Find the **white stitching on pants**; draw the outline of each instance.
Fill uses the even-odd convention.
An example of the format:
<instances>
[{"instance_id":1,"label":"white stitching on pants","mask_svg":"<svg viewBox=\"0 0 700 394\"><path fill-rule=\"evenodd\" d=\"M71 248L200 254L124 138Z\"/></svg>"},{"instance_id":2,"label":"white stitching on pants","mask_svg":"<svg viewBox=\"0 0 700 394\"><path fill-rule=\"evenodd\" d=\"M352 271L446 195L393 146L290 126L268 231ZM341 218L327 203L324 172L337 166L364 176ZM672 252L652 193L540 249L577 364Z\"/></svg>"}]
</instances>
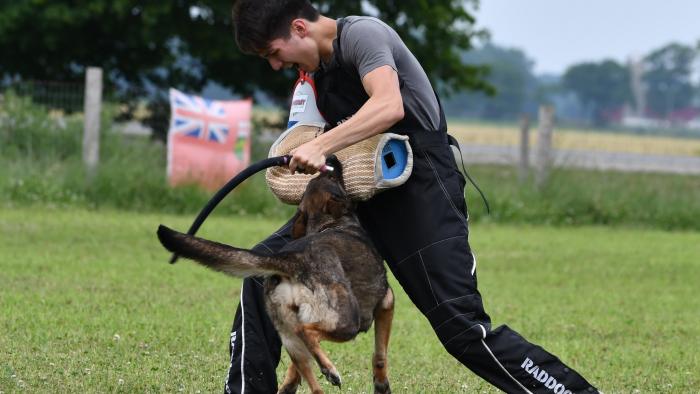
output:
<instances>
[{"instance_id":1,"label":"white stitching on pants","mask_svg":"<svg viewBox=\"0 0 700 394\"><path fill-rule=\"evenodd\" d=\"M286 244L288 244L290 241L283 236L277 233L273 233L273 235L278 237L282 239L285 243Z\"/></svg>"},{"instance_id":2,"label":"white stitching on pants","mask_svg":"<svg viewBox=\"0 0 700 394\"><path fill-rule=\"evenodd\" d=\"M231 352L231 358L229 368L226 379L225 384L225 389L226 393L231 393L231 389L229 383L231 372L234 366L233 363L235 355L235 348L232 347ZM243 301L244 281L241 287L240 300L241 313L242 321L241 327L242 339L244 336L243 332L244 328L244 310ZM244 388L243 362L243 349L242 347L241 360L242 360L241 365L242 391ZM231 334L231 338L233 339L235 334L235 329ZM243 391L240 393L243 394Z\"/></svg>"},{"instance_id":3,"label":"white stitching on pants","mask_svg":"<svg viewBox=\"0 0 700 394\"><path fill-rule=\"evenodd\" d=\"M469 331L473 328L477 326L481 326L482 325L477 323L472 326L469 327L469 328L462 331L452 337L446 342L443 343L443 346L445 346L449 343L456 338Z\"/></svg>"},{"instance_id":4,"label":"white stitching on pants","mask_svg":"<svg viewBox=\"0 0 700 394\"><path fill-rule=\"evenodd\" d=\"M477 294L469 294L462 296L443 301L425 313L427 315L434 311L435 310L440 306L446 303L450 302L464 298L469 297L473 297Z\"/></svg>"},{"instance_id":5,"label":"white stitching on pants","mask_svg":"<svg viewBox=\"0 0 700 394\"><path fill-rule=\"evenodd\" d=\"M532 392L531 392L526 388L508 372L505 368L498 360L488 347L483 339L481 341L487 351L491 356L493 359L506 374L508 376L521 388L528 394L532 394Z\"/></svg>"},{"instance_id":6,"label":"white stitching on pants","mask_svg":"<svg viewBox=\"0 0 700 394\"><path fill-rule=\"evenodd\" d=\"M428 274L421 254L419 251L418 255L423 269L425 274L426 279L429 285L429 287L434 298L435 302L435 304L438 304L438 301L431 284L429 275Z\"/></svg>"},{"instance_id":7,"label":"white stitching on pants","mask_svg":"<svg viewBox=\"0 0 700 394\"><path fill-rule=\"evenodd\" d=\"M284 231L292 225L288 223L276 232L271 235L276 236L280 238L284 241L285 241L285 244L289 244L287 243L291 242L282 235L279 233ZM272 253L275 253L270 247L265 244L265 241L259 243L254 247L262 246L264 247Z\"/></svg>"},{"instance_id":8,"label":"white stitching on pants","mask_svg":"<svg viewBox=\"0 0 700 394\"><path fill-rule=\"evenodd\" d=\"M470 344L467 344L462 352L456 359L459 360L470 347L472 344L473 343L468 343ZM481 327L483 333L483 337L485 340L486 336L486 330L482 324L477 324Z\"/></svg>"},{"instance_id":9,"label":"white stitching on pants","mask_svg":"<svg viewBox=\"0 0 700 394\"><path fill-rule=\"evenodd\" d=\"M268 246L264 243L263 244L262 242L257 245L256 244L256 248L258 246L262 246L269 250L272 254L273 253L275 252Z\"/></svg>"},{"instance_id":10,"label":"white stitching on pants","mask_svg":"<svg viewBox=\"0 0 700 394\"><path fill-rule=\"evenodd\" d=\"M241 328L241 373L241 394L245 394L245 375L244 371L245 351L245 315L244 306L243 293L245 282L245 280L241 287L241 294L240 298L241 312L242 321Z\"/></svg>"},{"instance_id":11,"label":"white stitching on pants","mask_svg":"<svg viewBox=\"0 0 700 394\"><path fill-rule=\"evenodd\" d=\"M468 343L465 347L464 349L456 359L459 361L459 360L470 347L472 344L473 343Z\"/></svg>"},{"instance_id":12,"label":"white stitching on pants","mask_svg":"<svg viewBox=\"0 0 700 394\"><path fill-rule=\"evenodd\" d=\"M467 237L464 235L461 235L457 236L451 237L436 241L415 251L398 262L396 263L397 267L399 265L416 254L421 252L426 249L435 245L436 244L446 241L458 238Z\"/></svg>"},{"instance_id":13,"label":"white stitching on pants","mask_svg":"<svg viewBox=\"0 0 700 394\"><path fill-rule=\"evenodd\" d=\"M462 213L457 209L450 197L443 183L441 178L440 178L436 169L432 162L427 153L423 152L423 154L425 157L434 174L436 179L437 179L438 183L442 189L444 194L451 206L455 212L463 222L464 226L468 229L468 225L466 220Z\"/></svg>"},{"instance_id":14,"label":"white stitching on pants","mask_svg":"<svg viewBox=\"0 0 700 394\"><path fill-rule=\"evenodd\" d=\"M447 323L456 318L462 316L470 314L475 314L474 310L469 312L461 313L454 316L444 321L439 325L433 328L434 332L435 331Z\"/></svg>"}]
</instances>

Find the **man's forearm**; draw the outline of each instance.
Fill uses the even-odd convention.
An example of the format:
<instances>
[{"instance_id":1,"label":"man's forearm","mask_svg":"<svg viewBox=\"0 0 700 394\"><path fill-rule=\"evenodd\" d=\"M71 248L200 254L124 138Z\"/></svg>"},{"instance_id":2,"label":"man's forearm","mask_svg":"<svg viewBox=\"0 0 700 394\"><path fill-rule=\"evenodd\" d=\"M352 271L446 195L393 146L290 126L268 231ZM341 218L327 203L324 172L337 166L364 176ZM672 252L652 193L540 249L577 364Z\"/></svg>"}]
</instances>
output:
<instances>
[{"instance_id":1,"label":"man's forearm","mask_svg":"<svg viewBox=\"0 0 700 394\"><path fill-rule=\"evenodd\" d=\"M359 109L357 113L344 122L327 132L318 137L314 140L318 145L320 150L327 156L336 152L348 146L385 131L403 118L404 114L402 101L394 98L376 97L370 97L370 99Z\"/></svg>"}]
</instances>

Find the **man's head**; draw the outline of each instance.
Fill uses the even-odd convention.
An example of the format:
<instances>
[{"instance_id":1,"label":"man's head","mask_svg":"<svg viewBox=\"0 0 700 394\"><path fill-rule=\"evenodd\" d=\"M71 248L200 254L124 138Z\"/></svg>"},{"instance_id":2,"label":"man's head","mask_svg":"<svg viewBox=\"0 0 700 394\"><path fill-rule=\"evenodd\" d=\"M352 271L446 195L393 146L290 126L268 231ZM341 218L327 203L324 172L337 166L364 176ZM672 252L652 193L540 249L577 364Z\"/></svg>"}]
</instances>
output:
<instances>
[{"instance_id":1,"label":"man's head","mask_svg":"<svg viewBox=\"0 0 700 394\"><path fill-rule=\"evenodd\" d=\"M233 7L233 21L235 37L239 47L244 53L256 54L265 58L275 70L296 66L306 71L312 71L317 68L320 60L317 42L310 37L310 25L319 19L320 13L306 0L237 0Z\"/></svg>"}]
</instances>

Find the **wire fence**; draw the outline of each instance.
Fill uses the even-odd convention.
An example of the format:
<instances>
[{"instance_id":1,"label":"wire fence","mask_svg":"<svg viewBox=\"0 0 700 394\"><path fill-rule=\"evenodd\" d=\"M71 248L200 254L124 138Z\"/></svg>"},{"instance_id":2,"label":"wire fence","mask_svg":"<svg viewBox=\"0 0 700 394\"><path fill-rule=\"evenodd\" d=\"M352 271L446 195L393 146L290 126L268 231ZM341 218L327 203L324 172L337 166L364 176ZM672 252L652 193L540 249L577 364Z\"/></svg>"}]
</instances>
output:
<instances>
[{"instance_id":1,"label":"wire fence","mask_svg":"<svg viewBox=\"0 0 700 394\"><path fill-rule=\"evenodd\" d=\"M29 97L35 103L46 107L49 109L61 110L70 113L83 111L84 103L84 84L78 82L31 80L6 84L1 88L4 93L10 91L20 96Z\"/></svg>"},{"instance_id":2,"label":"wire fence","mask_svg":"<svg viewBox=\"0 0 700 394\"><path fill-rule=\"evenodd\" d=\"M102 107L109 106L111 119L114 123L119 125L118 130L128 134L150 135L155 139L165 142L170 122L170 105L167 92L135 88L131 88L127 91L119 91L113 86L103 84L102 97ZM82 113L85 109L85 86L84 82L66 81L32 80L20 81L4 81L0 80L0 99L3 94L11 93L29 99L35 104L44 108L48 111L59 111L65 114Z\"/></svg>"}]
</instances>

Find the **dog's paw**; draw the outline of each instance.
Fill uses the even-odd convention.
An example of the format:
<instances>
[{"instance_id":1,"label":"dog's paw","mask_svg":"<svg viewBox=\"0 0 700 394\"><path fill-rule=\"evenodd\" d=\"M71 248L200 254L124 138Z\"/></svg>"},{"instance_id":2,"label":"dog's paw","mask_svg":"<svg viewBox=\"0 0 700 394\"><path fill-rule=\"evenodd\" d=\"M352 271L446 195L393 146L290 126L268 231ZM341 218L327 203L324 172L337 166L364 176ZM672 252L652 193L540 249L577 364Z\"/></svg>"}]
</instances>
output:
<instances>
[{"instance_id":1,"label":"dog's paw","mask_svg":"<svg viewBox=\"0 0 700 394\"><path fill-rule=\"evenodd\" d=\"M330 370L326 368L322 368L321 371L322 373L331 384L340 388L341 386L341 378L337 371L335 369L331 370Z\"/></svg>"},{"instance_id":2,"label":"dog's paw","mask_svg":"<svg viewBox=\"0 0 700 394\"><path fill-rule=\"evenodd\" d=\"M391 394L391 390L390 385L388 379L383 382L375 381L374 382L374 393L377 394Z\"/></svg>"},{"instance_id":3,"label":"dog's paw","mask_svg":"<svg viewBox=\"0 0 700 394\"><path fill-rule=\"evenodd\" d=\"M277 392L277 394L296 394L298 386L299 385L295 385L289 384L291 385L286 385L279 388Z\"/></svg>"}]
</instances>

